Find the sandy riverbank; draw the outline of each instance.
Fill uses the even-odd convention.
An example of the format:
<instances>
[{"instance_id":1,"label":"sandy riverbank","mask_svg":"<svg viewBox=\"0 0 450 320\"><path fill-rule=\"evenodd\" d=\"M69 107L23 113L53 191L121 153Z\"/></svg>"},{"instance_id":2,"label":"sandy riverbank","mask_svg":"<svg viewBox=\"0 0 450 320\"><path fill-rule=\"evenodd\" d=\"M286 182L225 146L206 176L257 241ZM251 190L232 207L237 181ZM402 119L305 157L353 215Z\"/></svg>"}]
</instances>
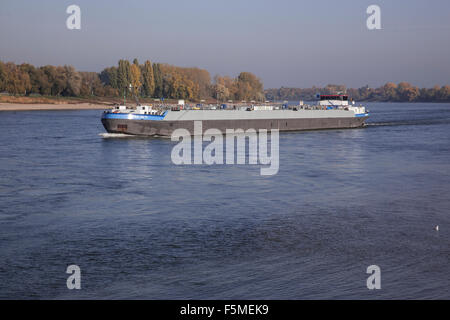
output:
<instances>
[{"instance_id":1,"label":"sandy riverbank","mask_svg":"<svg viewBox=\"0 0 450 320\"><path fill-rule=\"evenodd\" d=\"M21 111L56 110L95 110L100 109L105 110L110 108L110 106L102 104L81 103L69 104L22 104L4 103L0 103L0 111Z\"/></svg>"}]
</instances>

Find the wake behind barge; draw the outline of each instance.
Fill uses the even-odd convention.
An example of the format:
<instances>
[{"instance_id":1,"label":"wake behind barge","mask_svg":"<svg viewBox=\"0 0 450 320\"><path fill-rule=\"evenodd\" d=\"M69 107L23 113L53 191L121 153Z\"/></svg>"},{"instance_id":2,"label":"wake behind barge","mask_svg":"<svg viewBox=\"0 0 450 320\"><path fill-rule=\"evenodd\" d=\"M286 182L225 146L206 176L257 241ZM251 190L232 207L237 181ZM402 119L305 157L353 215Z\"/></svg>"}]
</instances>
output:
<instances>
[{"instance_id":1,"label":"wake behind barge","mask_svg":"<svg viewBox=\"0 0 450 320\"><path fill-rule=\"evenodd\" d=\"M209 129L218 129L224 133L229 129L253 129L257 130L264 129L268 130L275 129L282 131L293 131L327 129L354 128L362 127L369 114L363 106L356 106L349 104L347 95L321 95L318 105L312 106L307 105L289 106L277 106L259 105L234 107L230 110L224 105L219 109L212 107L186 109L181 106L168 109L161 108L154 108L150 106L138 106L134 109L128 109L124 106L119 106L103 113L101 121L107 132L146 136L171 136L173 131L180 128L185 129L194 135L194 121L202 121L202 134Z\"/></svg>"}]
</instances>

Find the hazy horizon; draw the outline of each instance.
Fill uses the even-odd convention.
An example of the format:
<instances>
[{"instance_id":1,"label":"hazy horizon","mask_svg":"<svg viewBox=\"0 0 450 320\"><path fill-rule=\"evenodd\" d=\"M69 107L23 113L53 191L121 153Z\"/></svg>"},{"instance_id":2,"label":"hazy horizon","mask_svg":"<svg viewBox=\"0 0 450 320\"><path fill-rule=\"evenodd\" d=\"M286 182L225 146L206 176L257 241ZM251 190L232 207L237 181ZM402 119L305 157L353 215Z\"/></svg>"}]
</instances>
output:
<instances>
[{"instance_id":1,"label":"hazy horizon","mask_svg":"<svg viewBox=\"0 0 450 320\"><path fill-rule=\"evenodd\" d=\"M406 81L421 87L449 84L450 73L450 2L442 0L422 1L342 1L338 3L330 0L300 2L296 1L242 1L231 0L226 2L199 0L192 2L179 0L151 2L106 0L48 1L30 2L22 0L3 0L0 6L0 60L18 63L27 62L36 65L73 65L77 70L99 72L106 67L116 65L119 59L138 59L142 64L145 60L187 67L197 67L208 70L213 78L216 74L234 76L243 71L252 72L262 79L265 88L324 86L331 83L355 87L368 86L377 87L389 81L396 82ZM381 7L381 30L367 30L366 25L366 7L375 3ZM65 23L68 16L66 9L71 3L81 7L81 30L68 30Z\"/></svg>"}]
</instances>

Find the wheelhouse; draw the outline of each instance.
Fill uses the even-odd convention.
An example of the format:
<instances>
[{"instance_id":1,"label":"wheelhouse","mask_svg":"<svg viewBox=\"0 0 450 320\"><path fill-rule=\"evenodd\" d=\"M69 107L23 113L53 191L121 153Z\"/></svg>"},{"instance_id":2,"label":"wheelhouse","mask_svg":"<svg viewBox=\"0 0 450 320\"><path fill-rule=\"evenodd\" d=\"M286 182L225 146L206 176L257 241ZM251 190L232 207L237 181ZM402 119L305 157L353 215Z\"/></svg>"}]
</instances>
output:
<instances>
[{"instance_id":1,"label":"wheelhouse","mask_svg":"<svg viewBox=\"0 0 450 320\"><path fill-rule=\"evenodd\" d=\"M341 95L319 95L319 105L326 106L348 106L349 104L349 100L348 95L343 94Z\"/></svg>"}]
</instances>

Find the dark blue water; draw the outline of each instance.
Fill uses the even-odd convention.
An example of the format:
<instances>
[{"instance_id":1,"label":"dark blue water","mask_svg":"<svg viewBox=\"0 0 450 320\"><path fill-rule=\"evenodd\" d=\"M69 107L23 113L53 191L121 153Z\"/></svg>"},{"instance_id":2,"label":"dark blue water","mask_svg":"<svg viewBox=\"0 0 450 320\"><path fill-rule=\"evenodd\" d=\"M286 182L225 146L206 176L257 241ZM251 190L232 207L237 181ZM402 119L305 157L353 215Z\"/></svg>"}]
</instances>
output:
<instances>
[{"instance_id":1,"label":"dark blue water","mask_svg":"<svg viewBox=\"0 0 450 320\"><path fill-rule=\"evenodd\" d=\"M376 104L369 104L372 114L369 126L363 129L322 131L280 134L280 169L277 175L266 177L260 175L260 167L248 165L206 165L174 166L169 156L175 143L167 139L103 138L99 111L0 112L1 129L0 152L0 298L192 298L209 299L428 298L450 298L450 104ZM72 264L80 265L82 290L67 290L65 269ZM381 290L368 290L366 268L374 263L381 268Z\"/></svg>"}]
</instances>

